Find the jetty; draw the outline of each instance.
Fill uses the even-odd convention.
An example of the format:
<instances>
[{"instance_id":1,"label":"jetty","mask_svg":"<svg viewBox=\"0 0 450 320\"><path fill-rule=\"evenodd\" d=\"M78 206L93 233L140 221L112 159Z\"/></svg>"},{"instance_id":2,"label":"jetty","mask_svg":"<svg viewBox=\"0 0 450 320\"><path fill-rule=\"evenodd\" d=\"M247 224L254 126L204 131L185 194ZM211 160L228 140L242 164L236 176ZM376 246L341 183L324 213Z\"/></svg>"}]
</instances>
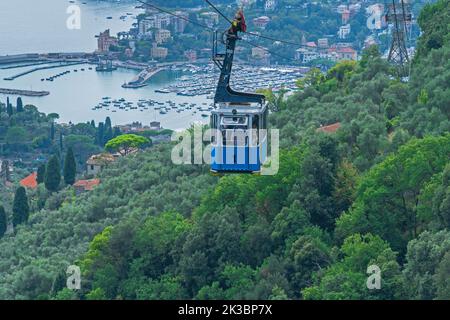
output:
<instances>
[{"instance_id":1,"label":"jetty","mask_svg":"<svg viewBox=\"0 0 450 320\"><path fill-rule=\"evenodd\" d=\"M140 88L146 86L147 81L149 81L153 76L166 69L163 67L158 67L154 68L147 68L143 70L133 79L129 82L121 86L124 88Z\"/></svg>"},{"instance_id":2,"label":"jetty","mask_svg":"<svg viewBox=\"0 0 450 320\"><path fill-rule=\"evenodd\" d=\"M46 96L50 94L50 92L46 91L38 91L26 90L14 89L0 88L0 94L12 95L16 95L34 97L41 97Z\"/></svg>"},{"instance_id":3,"label":"jetty","mask_svg":"<svg viewBox=\"0 0 450 320\"><path fill-rule=\"evenodd\" d=\"M20 73L9 77L4 78L4 80L8 81L12 81L18 78L37 71L51 69L65 67L77 65L87 63L84 61L80 62L78 62L64 63L56 65L47 66L41 67L37 67Z\"/></svg>"}]
</instances>

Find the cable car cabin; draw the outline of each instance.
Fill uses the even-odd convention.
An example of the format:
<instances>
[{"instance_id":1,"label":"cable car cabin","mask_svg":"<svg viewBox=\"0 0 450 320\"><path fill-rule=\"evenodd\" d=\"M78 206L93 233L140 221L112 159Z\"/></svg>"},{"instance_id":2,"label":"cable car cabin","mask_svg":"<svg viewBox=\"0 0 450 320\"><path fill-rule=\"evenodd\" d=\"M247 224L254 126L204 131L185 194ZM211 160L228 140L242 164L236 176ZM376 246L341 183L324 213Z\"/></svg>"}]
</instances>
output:
<instances>
[{"instance_id":1,"label":"cable car cabin","mask_svg":"<svg viewBox=\"0 0 450 320\"><path fill-rule=\"evenodd\" d=\"M253 104L237 104L227 105L221 104L217 109L212 112L211 119L211 127L213 131L212 137L211 162L211 172L230 172L253 173L259 172L267 157L267 104L259 105Z\"/></svg>"},{"instance_id":2,"label":"cable car cabin","mask_svg":"<svg viewBox=\"0 0 450 320\"><path fill-rule=\"evenodd\" d=\"M264 95L252 93L239 92L232 89L230 85L230 80L236 44L239 39L239 32L246 32L245 18L243 12L239 9L230 28L223 35L222 43L225 47L224 53L218 53L219 40L217 34L214 34L213 45L213 61L221 71L214 100L216 108L211 115L212 140L211 163L211 171L220 173L231 172L251 173L260 171L267 157L267 118L268 110Z\"/></svg>"}]
</instances>

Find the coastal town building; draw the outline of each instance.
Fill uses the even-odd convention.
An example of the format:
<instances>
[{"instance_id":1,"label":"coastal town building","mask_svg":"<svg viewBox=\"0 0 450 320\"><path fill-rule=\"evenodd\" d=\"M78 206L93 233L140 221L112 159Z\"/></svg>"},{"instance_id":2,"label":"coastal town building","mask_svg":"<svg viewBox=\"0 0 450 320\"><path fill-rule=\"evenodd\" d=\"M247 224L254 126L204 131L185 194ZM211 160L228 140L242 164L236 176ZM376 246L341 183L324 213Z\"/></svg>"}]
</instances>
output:
<instances>
[{"instance_id":1,"label":"coastal town building","mask_svg":"<svg viewBox=\"0 0 450 320\"><path fill-rule=\"evenodd\" d=\"M312 49L316 49L317 48L317 44L313 41L309 41L311 42L306 42L306 46Z\"/></svg>"},{"instance_id":2,"label":"coastal town building","mask_svg":"<svg viewBox=\"0 0 450 320\"><path fill-rule=\"evenodd\" d=\"M350 19L350 10L346 9L342 12L341 16L342 24L344 24L344 25L348 23Z\"/></svg>"},{"instance_id":3,"label":"coastal town building","mask_svg":"<svg viewBox=\"0 0 450 320\"><path fill-rule=\"evenodd\" d=\"M317 59L323 59L332 61L351 60L357 61L358 57L357 51L353 49L350 43L339 43L335 44L330 47L329 43L327 38L323 38L318 41L318 46L313 42L306 42L303 47L296 50L295 55L295 60L299 61L303 64L308 64Z\"/></svg>"},{"instance_id":4,"label":"coastal town building","mask_svg":"<svg viewBox=\"0 0 450 320\"><path fill-rule=\"evenodd\" d=\"M94 176L101 172L107 165L115 161L116 159L114 156L108 153L102 153L100 154L93 155L87 160L86 164L87 166L86 171L87 175L92 176Z\"/></svg>"},{"instance_id":5,"label":"coastal town building","mask_svg":"<svg viewBox=\"0 0 450 320\"><path fill-rule=\"evenodd\" d=\"M165 59L168 55L168 49L164 47L160 47L156 44L158 43L153 43L153 45L151 49L151 57L155 59Z\"/></svg>"},{"instance_id":6,"label":"coastal town building","mask_svg":"<svg viewBox=\"0 0 450 320\"><path fill-rule=\"evenodd\" d=\"M318 127L316 131L319 132L328 133L333 134L331 133L336 133L339 128L341 127L341 123L339 122L335 123L330 125Z\"/></svg>"},{"instance_id":7,"label":"coastal town building","mask_svg":"<svg viewBox=\"0 0 450 320\"><path fill-rule=\"evenodd\" d=\"M362 6L361 5L360 3L352 3L354 4L350 4L348 8L350 12L350 13L352 16L356 14L360 11Z\"/></svg>"},{"instance_id":8,"label":"coastal town building","mask_svg":"<svg viewBox=\"0 0 450 320\"><path fill-rule=\"evenodd\" d=\"M200 14L200 19L209 27L213 27L219 24L219 17L218 13L214 12L204 12Z\"/></svg>"},{"instance_id":9,"label":"coastal town building","mask_svg":"<svg viewBox=\"0 0 450 320\"><path fill-rule=\"evenodd\" d=\"M336 49L337 57L338 60L352 60L356 61L357 59L357 51L350 47L342 47Z\"/></svg>"},{"instance_id":10,"label":"coastal town building","mask_svg":"<svg viewBox=\"0 0 450 320\"><path fill-rule=\"evenodd\" d=\"M118 44L118 40L116 37L112 37L110 34L110 30L108 28L107 30L101 33L98 37L98 52L102 53L109 52L111 46L117 46Z\"/></svg>"},{"instance_id":11,"label":"coastal town building","mask_svg":"<svg viewBox=\"0 0 450 320\"><path fill-rule=\"evenodd\" d=\"M333 61L351 60L355 61L358 59L358 55L356 50L355 50L351 47L347 45L348 46L346 46L335 45L327 49L326 53L321 54L319 58L324 58Z\"/></svg>"},{"instance_id":12,"label":"coastal town building","mask_svg":"<svg viewBox=\"0 0 450 320\"><path fill-rule=\"evenodd\" d=\"M376 45L377 43L375 39L371 34L370 36L366 37L365 41L364 42L364 48L367 48L373 45Z\"/></svg>"},{"instance_id":13,"label":"coastal town building","mask_svg":"<svg viewBox=\"0 0 450 320\"><path fill-rule=\"evenodd\" d=\"M33 172L28 176L21 180L19 183L21 186L29 189L33 189L37 188L38 185L37 180L37 172Z\"/></svg>"},{"instance_id":14,"label":"coastal town building","mask_svg":"<svg viewBox=\"0 0 450 320\"><path fill-rule=\"evenodd\" d=\"M338 35L340 39L346 39L351 32L351 29L350 24L346 24L348 25L341 26L338 32Z\"/></svg>"},{"instance_id":15,"label":"coastal town building","mask_svg":"<svg viewBox=\"0 0 450 320\"><path fill-rule=\"evenodd\" d=\"M92 191L96 186L100 185L100 179L91 179L87 180L77 180L73 186L75 190L76 194L80 194L85 192Z\"/></svg>"},{"instance_id":16,"label":"coastal town building","mask_svg":"<svg viewBox=\"0 0 450 320\"><path fill-rule=\"evenodd\" d=\"M236 3L238 7L248 7L256 2L256 0L236 0Z\"/></svg>"},{"instance_id":17,"label":"coastal town building","mask_svg":"<svg viewBox=\"0 0 450 320\"><path fill-rule=\"evenodd\" d=\"M138 28L139 32L138 35L141 36L146 35L150 35L152 34L151 30L154 28L153 25L153 20L143 19L138 21Z\"/></svg>"},{"instance_id":18,"label":"coastal town building","mask_svg":"<svg viewBox=\"0 0 450 320\"><path fill-rule=\"evenodd\" d=\"M161 124L159 121L152 121L151 123L150 121L150 125L149 129L151 130L155 130L158 131L162 129Z\"/></svg>"},{"instance_id":19,"label":"coastal town building","mask_svg":"<svg viewBox=\"0 0 450 320\"><path fill-rule=\"evenodd\" d=\"M268 25L271 20L269 17L265 16L263 16L253 19L253 23L256 27L261 29L265 29L267 25Z\"/></svg>"},{"instance_id":20,"label":"coastal town building","mask_svg":"<svg viewBox=\"0 0 450 320\"><path fill-rule=\"evenodd\" d=\"M162 29L160 29L155 32L155 40L157 44L161 44L168 41L170 38L171 40L171 34L170 30Z\"/></svg>"},{"instance_id":21,"label":"coastal town building","mask_svg":"<svg viewBox=\"0 0 450 320\"><path fill-rule=\"evenodd\" d=\"M172 19L171 24L173 25L173 29L175 33L184 33L187 26L188 25L189 13L188 13L184 11L175 11L176 16L172 16L171 19Z\"/></svg>"},{"instance_id":22,"label":"coastal town building","mask_svg":"<svg viewBox=\"0 0 450 320\"><path fill-rule=\"evenodd\" d=\"M337 7L337 11L340 15L341 14L346 10L348 10L348 6L344 4L342 4Z\"/></svg>"},{"instance_id":23,"label":"coastal town building","mask_svg":"<svg viewBox=\"0 0 450 320\"><path fill-rule=\"evenodd\" d=\"M306 48L300 48L296 50L296 52L295 59L300 61L301 63L306 64L318 58L319 56L317 52L313 50Z\"/></svg>"},{"instance_id":24,"label":"coastal town building","mask_svg":"<svg viewBox=\"0 0 450 320\"><path fill-rule=\"evenodd\" d=\"M328 38L321 38L319 39L318 40L318 47L323 49L324 48L328 48L329 46L329 42Z\"/></svg>"},{"instance_id":25,"label":"coastal town building","mask_svg":"<svg viewBox=\"0 0 450 320\"><path fill-rule=\"evenodd\" d=\"M270 54L267 50L269 49L262 47L255 47L253 48L252 49L252 57L253 63L260 65L268 65L270 62Z\"/></svg>"},{"instance_id":26,"label":"coastal town building","mask_svg":"<svg viewBox=\"0 0 450 320\"><path fill-rule=\"evenodd\" d=\"M197 54L196 50L188 50L184 52L184 56L186 57L189 62L195 62L197 59Z\"/></svg>"}]
</instances>

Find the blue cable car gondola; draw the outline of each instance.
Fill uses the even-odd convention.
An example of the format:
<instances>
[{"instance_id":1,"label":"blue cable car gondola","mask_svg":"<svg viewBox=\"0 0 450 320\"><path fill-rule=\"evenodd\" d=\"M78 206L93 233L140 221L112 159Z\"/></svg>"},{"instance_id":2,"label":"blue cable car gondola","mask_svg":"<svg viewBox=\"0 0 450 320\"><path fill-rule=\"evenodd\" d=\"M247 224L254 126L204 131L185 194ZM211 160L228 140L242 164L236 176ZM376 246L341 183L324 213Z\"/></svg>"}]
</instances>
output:
<instances>
[{"instance_id":1,"label":"blue cable car gondola","mask_svg":"<svg viewBox=\"0 0 450 320\"><path fill-rule=\"evenodd\" d=\"M213 59L221 72L216 91L214 102L216 107L211 116L211 127L213 131L211 158L211 171L218 173L238 172L243 173L259 173L267 157L267 124L268 108L264 95L234 91L230 86L230 80L236 43L239 38L239 32L246 32L245 18L241 9L237 14L229 30L224 33L223 42L226 48L225 53L218 53L218 36L214 33L214 42Z\"/></svg>"}]
</instances>

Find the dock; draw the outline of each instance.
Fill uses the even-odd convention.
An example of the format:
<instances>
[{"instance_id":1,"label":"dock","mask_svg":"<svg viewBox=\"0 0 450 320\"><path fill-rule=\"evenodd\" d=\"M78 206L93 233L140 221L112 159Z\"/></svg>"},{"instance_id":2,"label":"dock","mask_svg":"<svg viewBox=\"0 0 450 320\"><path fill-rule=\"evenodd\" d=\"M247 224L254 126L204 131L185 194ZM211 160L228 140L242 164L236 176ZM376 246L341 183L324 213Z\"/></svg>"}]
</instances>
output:
<instances>
[{"instance_id":1,"label":"dock","mask_svg":"<svg viewBox=\"0 0 450 320\"><path fill-rule=\"evenodd\" d=\"M41 97L46 96L50 94L50 92L46 91L38 91L26 90L14 89L0 88L0 94L12 95L16 95L34 97Z\"/></svg>"},{"instance_id":2,"label":"dock","mask_svg":"<svg viewBox=\"0 0 450 320\"><path fill-rule=\"evenodd\" d=\"M29 74L37 71L50 69L59 68L77 65L87 63L84 61L80 62L75 62L67 63L56 65L41 67L37 67L20 73L12 76L4 78L4 80L8 81L12 81L18 78Z\"/></svg>"},{"instance_id":3,"label":"dock","mask_svg":"<svg viewBox=\"0 0 450 320\"><path fill-rule=\"evenodd\" d=\"M166 69L163 67L159 67L155 68L148 68L143 70L133 79L129 82L121 86L124 88L139 88L145 86L147 81L149 81L153 76Z\"/></svg>"}]
</instances>

